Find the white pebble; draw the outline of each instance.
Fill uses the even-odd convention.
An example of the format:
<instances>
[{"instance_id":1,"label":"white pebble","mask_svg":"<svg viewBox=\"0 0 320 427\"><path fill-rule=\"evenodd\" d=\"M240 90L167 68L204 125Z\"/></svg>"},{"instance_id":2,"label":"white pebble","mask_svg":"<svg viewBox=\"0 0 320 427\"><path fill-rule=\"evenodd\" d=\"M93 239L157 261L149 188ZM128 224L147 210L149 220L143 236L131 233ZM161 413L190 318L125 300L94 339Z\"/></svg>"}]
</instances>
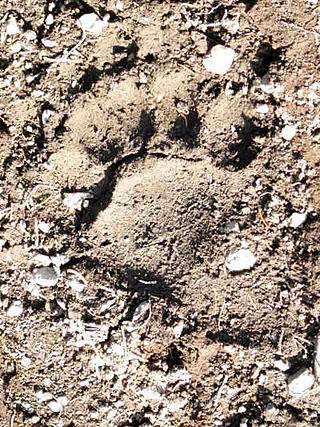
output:
<instances>
[{"instance_id":1,"label":"white pebble","mask_svg":"<svg viewBox=\"0 0 320 427\"><path fill-rule=\"evenodd\" d=\"M30 358L24 355L25 356L22 356L21 360L21 364L24 368L28 369L30 366L32 362Z\"/></svg>"},{"instance_id":2,"label":"white pebble","mask_svg":"<svg viewBox=\"0 0 320 427\"><path fill-rule=\"evenodd\" d=\"M50 228L50 226L46 223L43 221L39 221L38 224L38 228L41 232L45 233L45 234L49 232Z\"/></svg>"},{"instance_id":3,"label":"white pebble","mask_svg":"<svg viewBox=\"0 0 320 427\"><path fill-rule=\"evenodd\" d=\"M100 18L97 14L93 13L83 14L77 21L77 25L85 32L87 32L97 35L95 36L99 36L104 28L108 26L108 21L109 17L108 15L103 19Z\"/></svg>"},{"instance_id":4,"label":"white pebble","mask_svg":"<svg viewBox=\"0 0 320 427\"><path fill-rule=\"evenodd\" d=\"M283 372L285 372L289 370L290 368L290 364L287 362L285 362L281 360L275 360L274 363L274 367L278 369Z\"/></svg>"},{"instance_id":5,"label":"white pebble","mask_svg":"<svg viewBox=\"0 0 320 427\"><path fill-rule=\"evenodd\" d=\"M295 125L287 125L282 129L281 134L282 138L288 141L292 140L295 136L297 132L297 126Z\"/></svg>"},{"instance_id":6,"label":"white pebble","mask_svg":"<svg viewBox=\"0 0 320 427\"><path fill-rule=\"evenodd\" d=\"M181 335L183 331L184 327L184 323L185 322L182 321L178 322L176 326L173 327L173 330L175 338L179 338Z\"/></svg>"},{"instance_id":7,"label":"white pebble","mask_svg":"<svg viewBox=\"0 0 320 427\"><path fill-rule=\"evenodd\" d=\"M226 47L222 45L215 45L211 50L208 56L203 60L203 64L207 71L213 73L217 74L222 75L227 73L231 67L234 60L235 55L235 51L233 49Z\"/></svg>"},{"instance_id":8,"label":"white pebble","mask_svg":"<svg viewBox=\"0 0 320 427\"><path fill-rule=\"evenodd\" d=\"M74 291L80 293L84 290L85 286L86 285L82 282L81 282L75 278L71 278L73 279L68 280L67 285Z\"/></svg>"},{"instance_id":9,"label":"white pebble","mask_svg":"<svg viewBox=\"0 0 320 427\"><path fill-rule=\"evenodd\" d=\"M48 122L50 118L51 117L55 115L55 111L50 109L45 109L42 114L42 121L43 125L47 125Z\"/></svg>"},{"instance_id":10,"label":"white pebble","mask_svg":"<svg viewBox=\"0 0 320 427\"><path fill-rule=\"evenodd\" d=\"M17 301L12 302L7 311L7 315L10 317L19 317L23 312L23 307L22 302L17 300Z\"/></svg>"},{"instance_id":11,"label":"white pebble","mask_svg":"<svg viewBox=\"0 0 320 427\"><path fill-rule=\"evenodd\" d=\"M289 394L292 396L299 396L304 394L309 391L312 387L315 381L315 379L312 373L306 368L302 368L297 372L293 375L291 375L288 379L288 384Z\"/></svg>"},{"instance_id":12,"label":"white pebble","mask_svg":"<svg viewBox=\"0 0 320 427\"><path fill-rule=\"evenodd\" d=\"M57 43L51 40L47 39L42 39L41 42L43 46L50 48L57 46Z\"/></svg>"},{"instance_id":13,"label":"white pebble","mask_svg":"<svg viewBox=\"0 0 320 427\"><path fill-rule=\"evenodd\" d=\"M34 270L33 269L32 278L33 282L43 287L52 287L56 285L58 281L58 277L59 278L57 273L53 267L49 267L45 266L47 267L41 267Z\"/></svg>"},{"instance_id":14,"label":"white pebble","mask_svg":"<svg viewBox=\"0 0 320 427\"><path fill-rule=\"evenodd\" d=\"M35 32L31 30L28 30L24 33L24 37L29 41L33 41L37 39L37 35L36 32Z\"/></svg>"},{"instance_id":15,"label":"white pebble","mask_svg":"<svg viewBox=\"0 0 320 427\"><path fill-rule=\"evenodd\" d=\"M49 408L52 412L57 413L61 412L63 409L63 407L60 402L59 402L55 400L51 400L47 403Z\"/></svg>"},{"instance_id":16,"label":"white pebble","mask_svg":"<svg viewBox=\"0 0 320 427\"><path fill-rule=\"evenodd\" d=\"M249 270L256 264L257 258L253 255L251 251L247 249L239 249L228 256L226 260L226 266L230 271L237 272L248 270Z\"/></svg>"},{"instance_id":17,"label":"white pebble","mask_svg":"<svg viewBox=\"0 0 320 427\"><path fill-rule=\"evenodd\" d=\"M50 26L51 25L53 24L54 20L54 18L52 14L48 14L45 21L46 25Z\"/></svg>"},{"instance_id":18,"label":"white pebble","mask_svg":"<svg viewBox=\"0 0 320 427\"><path fill-rule=\"evenodd\" d=\"M269 108L268 105L264 104L258 104L256 107L256 111L261 114L267 114L269 112Z\"/></svg>"},{"instance_id":19,"label":"white pebble","mask_svg":"<svg viewBox=\"0 0 320 427\"><path fill-rule=\"evenodd\" d=\"M295 228L297 228L304 224L307 218L307 214L305 213L293 213L290 218L290 227Z\"/></svg>"},{"instance_id":20,"label":"white pebble","mask_svg":"<svg viewBox=\"0 0 320 427\"><path fill-rule=\"evenodd\" d=\"M6 30L6 34L9 35L15 35L20 33L20 30L16 20L14 17L10 17L7 22Z\"/></svg>"},{"instance_id":21,"label":"white pebble","mask_svg":"<svg viewBox=\"0 0 320 427\"><path fill-rule=\"evenodd\" d=\"M49 256L40 254L36 254L31 260L30 262L36 265L47 266L49 266L52 262L51 258Z\"/></svg>"},{"instance_id":22,"label":"white pebble","mask_svg":"<svg viewBox=\"0 0 320 427\"><path fill-rule=\"evenodd\" d=\"M68 193L64 195L63 204L73 211L82 209L82 207L86 207L84 202L88 202L88 199L92 198L92 194L83 192L79 192L77 193Z\"/></svg>"},{"instance_id":23,"label":"white pebble","mask_svg":"<svg viewBox=\"0 0 320 427\"><path fill-rule=\"evenodd\" d=\"M16 42L12 44L9 48L10 53L15 54L20 52L22 48L22 44L20 42Z\"/></svg>"}]
</instances>

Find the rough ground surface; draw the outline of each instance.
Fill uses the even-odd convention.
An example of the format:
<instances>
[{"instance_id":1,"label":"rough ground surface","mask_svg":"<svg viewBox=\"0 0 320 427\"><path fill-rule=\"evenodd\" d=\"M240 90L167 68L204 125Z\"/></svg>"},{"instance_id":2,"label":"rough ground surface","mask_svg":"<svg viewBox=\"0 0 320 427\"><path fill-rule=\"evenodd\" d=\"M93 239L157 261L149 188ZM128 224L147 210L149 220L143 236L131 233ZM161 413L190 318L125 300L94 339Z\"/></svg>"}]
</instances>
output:
<instances>
[{"instance_id":1,"label":"rough ground surface","mask_svg":"<svg viewBox=\"0 0 320 427\"><path fill-rule=\"evenodd\" d=\"M288 377L303 367L313 368L315 338L320 329L319 236L319 140L320 132L319 7L317 1L259 0L183 1L158 0L89 1L2 0L0 4L0 101L1 223L0 426L274 426L320 426L319 386L300 397L288 395ZM229 72L221 76L207 73L201 61L216 43L235 49L236 58ZM57 267L64 256L57 285L49 288L34 288L31 273L41 262L36 254L48 255ZM97 37L89 34L77 49L70 51L81 39L82 33L75 21L83 14L94 11L102 16L110 13L109 26ZM258 259L251 271L233 274L224 267L227 255L246 245ZM93 196L81 211L71 212L62 202L67 192L90 192ZM307 212L307 221L297 229L288 227L292 212ZM8 18L15 17L20 33L5 36ZM284 126L297 125L297 134L289 141L281 137ZM14 318L8 315L14 301L21 301L23 312ZM285 373L273 364L276 359L290 363ZM85 287L80 293L72 289L72 280ZM54 112L44 124L43 112ZM26 39L32 30L37 34L34 40Z\"/></svg>"}]
</instances>

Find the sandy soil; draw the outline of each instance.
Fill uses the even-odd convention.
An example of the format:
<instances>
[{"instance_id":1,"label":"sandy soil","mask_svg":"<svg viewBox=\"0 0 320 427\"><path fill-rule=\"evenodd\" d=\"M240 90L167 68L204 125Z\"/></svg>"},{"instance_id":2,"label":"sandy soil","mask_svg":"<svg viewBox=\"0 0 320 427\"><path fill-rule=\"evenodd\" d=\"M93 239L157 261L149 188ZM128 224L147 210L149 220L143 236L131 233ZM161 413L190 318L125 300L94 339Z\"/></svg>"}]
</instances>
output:
<instances>
[{"instance_id":1,"label":"sandy soil","mask_svg":"<svg viewBox=\"0 0 320 427\"><path fill-rule=\"evenodd\" d=\"M320 426L319 374L314 369L320 310L319 255L320 207L319 177L320 107L320 7L315 0L283 0L159 1L5 0L0 3L0 154L1 170L0 199L0 426L141 426L178 427ZM233 49L235 57L229 71L220 75L207 71L203 61L217 44ZM225 265L229 255L241 248L250 250L257 260L251 269L235 273ZM289 381L303 368L314 378L313 387L293 397ZM77 23L80 16L94 12L105 24L100 34L84 33ZM51 272L50 286L36 282L43 268ZM306 214L306 220L299 227L292 227L292 214ZM73 193L84 193L77 205L67 201Z\"/></svg>"}]
</instances>

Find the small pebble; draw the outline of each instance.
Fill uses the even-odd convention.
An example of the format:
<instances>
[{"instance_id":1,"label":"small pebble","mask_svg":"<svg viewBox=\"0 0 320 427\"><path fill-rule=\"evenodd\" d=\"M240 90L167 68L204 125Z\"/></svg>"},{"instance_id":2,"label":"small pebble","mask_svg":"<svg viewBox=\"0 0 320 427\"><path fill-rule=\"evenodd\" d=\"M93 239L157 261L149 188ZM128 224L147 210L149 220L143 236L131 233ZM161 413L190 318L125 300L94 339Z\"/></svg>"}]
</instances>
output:
<instances>
[{"instance_id":1,"label":"small pebble","mask_svg":"<svg viewBox=\"0 0 320 427\"><path fill-rule=\"evenodd\" d=\"M57 43L51 40L47 39L42 39L41 42L43 45L44 46L50 48L57 46Z\"/></svg>"},{"instance_id":2,"label":"small pebble","mask_svg":"<svg viewBox=\"0 0 320 427\"><path fill-rule=\"evenodd\" d=\"M185 322L181 321L179 322L178 322L176 326L173 327L173 330L175 338L179 339L183 331L184 327L184 323Z\"/></svg>"},{"instance_id":3,"label":"small pebble","mask_svg":"<svg viewBox=\"0 0 320 427\"><path fill-rule=\"evenodd\" d=\"M257 258L253 255L251 251L247 249L241 249L234 252L227 257L226 262L226 266L230 271L234 272L238 272L242 271L249 270L256 264Z\"/></svg>"},{"instance_id":4,"label":"small pebble","mask_svg":"<svg viewBox=\"0 0 320 427\"><path fill-rule=\"evenodd\" d=\"M57 413L62 412L63 408L63 407L60 402L59 402L55 400L50 400L47 404L49 408L52 412Z\"/></svg>"},{"instance_id":5,"label":"small pebble","mask_svg":"<svg viewBox=\"0 0 320 427\"><path fill-rule=\"evenodd\" d=\"M12 36L10 35L15 35L20 33L20 30L16 20L14 17L10 17L7 22L6 30L6 34Z\"/></svg>"},{"instance_id":6,"label":"small pebble","mask_svg":"<svg viewBox=\"0 0 320 427\"><path fill-rule=\"evenodd\" d=\"M33 30L29 30L24 33L24 37L29 41L33 41L37 39L37 35L36 32L32 31Z\"/></svg>"},{"instance_id":7,"label":"small pebble","mask_svg":"<svg viewBox=\"0 0 320 427\"><path fill-rule=\"evenodd\" d=\"M46 223L43 221L39 221L38 224L38 228L41 232L45 233L45 234L49 232L50 228L50 226Z\"/></svg>"},{"instance_id":8,"label":"small pebble","mask_svg":"<svg viewBox=\"0 0 320 427\"><path fill-rule=\"evenodd\" d=\"M47 125L48 122L50 118L51 117L55 115L55 111L49 109L45 109L42 114L42 121L43 125Z\"/></svg>"},{"instance_id":9,"label":"small pebble","mask_svg":"<svg viewBox=\"0 0 320 427\"><path fill-rule=\"evenodd\" d=\"M231 67L234 60L235 55L235 51L233 49L226 47L222 45L215 45L211 50L208 56L203 60L203 64L207 71L216 74L222 75L227 73Z\"/></svg>"},{"instance_id":10,"label":"small pebble","mask_svg":"<svg viewBox=\"0 0 320 427\"><path fill-rule=\"evenodd\" d=\"M85 284L77 279L75 278L71 278L73 279L68 280L67 285L74 291L80 293L84 290L85 286Z\"/></svg>"},{"instance_id":11,"label":"small pebble","mask_svg":"<svg viewBox=\"0 0 320 427\"><path fill-rule=\"evenodd\" d=\"M19 317L23 312L23 307L22 302L17 300L17 301L12 302L7 311L7 315L12 318L13 317Z\"/></svg>"},{"instance_id":12,"label":"small pebble","mask_svg":"<svg viewBox=\"0 0 320 427\"><path fill-rule=\"evenodd\" d=\"M53 24L54 20L54 18L52 14L48 14L45 21L46 25L50 26L51 25Z\"/></svg>"},{"instance_id":13,"label":"small pebble","mask_svg":"<svg viewBox=\"0 0 320 427\"><path fill-rule=\"evenodd\" d=\"M52 287L56 285L58 281L59 277L57 273L53 267L49 267L48 266L44 267L41 267L34 270L33 271L32 276L32 280L37 284L40 286L45 287Z\"/></svg>"},{"instance_id":14,"label":"small pebble","mask_svg":"<svg viewBox=\"0 0 320 427\"><path fill-rule=\"evenodd\" d=\"M297 228L304 224L307 219L307 214L305 213L293 213L290 218L290 227L295 228Z\"/></svg>"},{"instance_id":15,"label":"small pebble","mask_svg":"<svg viewBox=\"0 0 320 427\"><path fill-rule=\"evenodd\" d=\"M281 371L285 372L289 370L291 366L288 362L285 362L281 360L275 360L274 363L274 367L280 370Z\"/></svg>"},{"instance_id":16,"label":"small pebble","mask_svg":"<svg viewBox=\"0 0 320 427\"><path fill-rule=\"evenodd\" d=\"M269 112L269 108L268 105L264 104L258 104L256 107L256 111L261 114L267 114Z\"/></svg>"},{"instance_id":17,"label":"small pebble","mask_svg":"<svg viewBox=\"0 0 320 427\"><path fill-rule=\"evenodd\" d=\"M236 222L231 222L229 223L223 224L220 229L221 232L226 234L233 233L238 233L240 232L240 228L238 223Z\"/></svg>"},{"instance_id":18,"label":"small pebble","mask_svg":"<svg viewBox=\"0 0 320 427\"><path fill-rule=\"evenodd\" d=\"M282 129L281 134L282 138L288 141L292 140L295 136L297 131L297 126L295 125L287 125Z\"/></svg>"},{"instance_id":19,"label":"small pebble","mask_svg":"<svg viewBox=\"0 0 320 427\"><path fill-rule=\"evenodd\" d=\"M21 360L21 364L24 368L28 369L30 366L32 362L30 358L24 355L25 356L22 356Z\"/></svg>"},{"instance_id":20,"label":"small pebble","mask_svg":"<svg viewBox=\"0 0 320 427\"><path fill-rule=\"evenodd\" d=\"M102 30L108 26L109 15L106 15L102 20L97 14L93 13L89 13L81 16L77 21L77 25L85 32L91 33L97 36L101 34Z\"/></svg>"},{"instance_id":21,"label":"small pebble","mask_svg":"<svg viewBox=\"0 0 320 427\"><path fill-rule=\"evenodd\" d=\"M289 394L292 396L299 396L304 394L310 390L313 386L315 381L315 379L312 373L306 368L302 368L297 372L293 375L291 375L288 379L288 384Z\"/></svg>"},{"instance_id":22,"label":"small pebble","mask_svg":"<svg viewBox=\"0 0 320 427\"><path fill-rule=\"evenodd\" d=\"M16 42L12 44L9 48L10 53L15 54L20 52L22 48L22 44L20 42Z\"/></svg>"},{"instance_id":23,"label":"small pebble","mask_svg":"<svg viewBox=\"0 0 320 427\"><path fill-rule=\"evenodd\" d=\"M65 194L63 200L63 204L73 211L77 210L81 210L84 206L85 208L87 203L88 203L88 199L92 198L92 194L83 192L79 192L77 193L69 193Z\"/></svg>"}]
</instances>

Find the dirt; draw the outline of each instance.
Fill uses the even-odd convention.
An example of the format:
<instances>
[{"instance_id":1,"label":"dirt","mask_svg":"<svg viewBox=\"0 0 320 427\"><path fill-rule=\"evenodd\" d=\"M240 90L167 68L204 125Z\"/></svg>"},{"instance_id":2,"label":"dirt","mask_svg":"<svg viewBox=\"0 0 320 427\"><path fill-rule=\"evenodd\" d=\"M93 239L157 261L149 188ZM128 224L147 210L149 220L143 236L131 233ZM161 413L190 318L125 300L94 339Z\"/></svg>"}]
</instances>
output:
<instances>
[{"instance_id":1,"label":"dirt","mask_svg":"<svg viewBox=\"0 0 320 427\"><path fill-rule=\"evenodd\" d=\"M318 377L311 391L293 398L288 391L288 378L304 367L313 370L316 338L320 328L319 238L320 226L319 160L320 110L320 10L316 0L284 0L176 1L19 1L5 0L0 5L0 139L1 143L0 246L0 355L1 365L0 426L249 426L320 426ZM202 61L217 43L232 48L237 54L229 71L222 76L206 71ZM59 273L59 283L49 288L34 287L32 272L44 262L34 257L45 254ZM252 269L232 274L226 267L226 257L241 247L249 248L258 260ZM110 20L99 36L87 34L80 44L83 34L76 22L80 15L93 12ZM68 193L88 192L87 200L80 209L72 210L63 202ZM307 221L296 229L289 226L293 212L307 213ZM14 16L20 32L6 37L6 22ZM14 300L22 302L23 312L15 317L7 315ZM297 126L294 137L287 141L281 132L285 126ZM275 365L275 359L289 364L285 373ZM75 281L82 286L80 292L71 287ZM36 32L33 41L25 38L32 31Z\"/></svg>"}]
</instances>

